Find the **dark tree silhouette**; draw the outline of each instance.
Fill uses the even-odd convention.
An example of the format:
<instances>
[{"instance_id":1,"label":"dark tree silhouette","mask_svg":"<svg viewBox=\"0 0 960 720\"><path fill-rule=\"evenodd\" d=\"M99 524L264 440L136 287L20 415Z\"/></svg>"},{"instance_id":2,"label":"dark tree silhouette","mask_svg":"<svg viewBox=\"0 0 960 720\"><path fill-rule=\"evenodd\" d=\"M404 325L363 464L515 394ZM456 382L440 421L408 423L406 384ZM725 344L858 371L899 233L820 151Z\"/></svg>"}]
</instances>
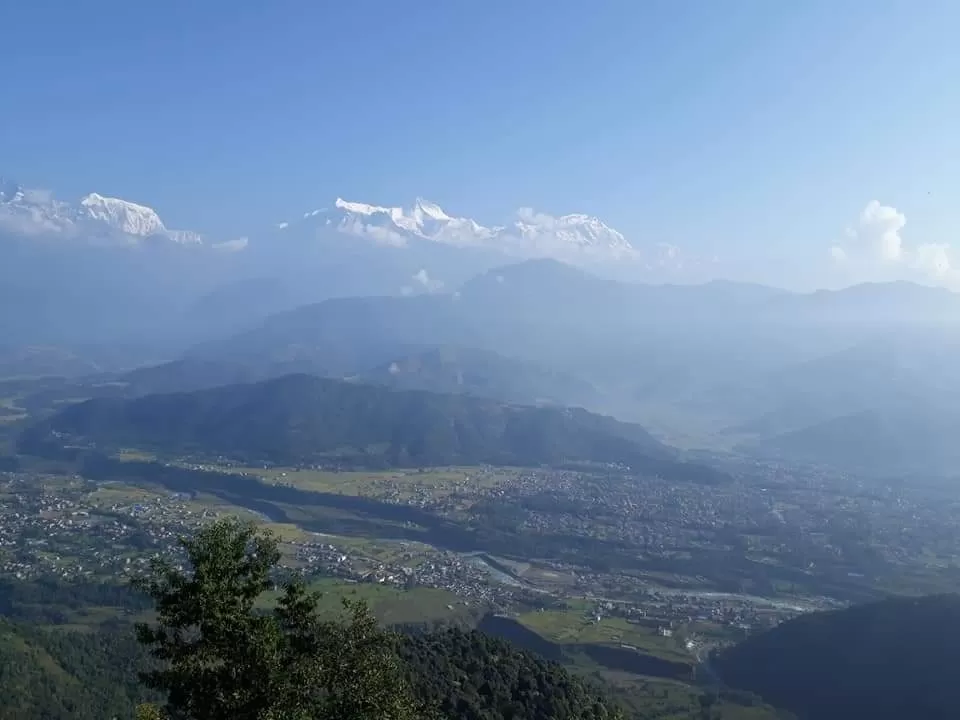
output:
<instances>
[{"instance_id":1,"label":"dark tree silhouette","mask_svg":"<svg viewBox=\"0 0 960 720\"><path fill-rule=\"evenodd\" d=\"M162 666L141 676L148 687L166 694L165 714L172 720L312 720L316 718L406 720L417 716L402 664L395 650L395 635L380 628L363 603L345 603L346 617L342 623L318 618L316 593L308 593L299 580L288 581L278 588L271 577L281 556L275 538L250 524L227 519L203 528L195 537L180 540L189 560L184 570L157 559L150 574L138 584L156 602L157 623L137 625L138 638ZM280 594L272 608L264 609L269 592L279 588ZM156 712L155 708L141 707L141 713Z\"/></svg>"}]
</instances>

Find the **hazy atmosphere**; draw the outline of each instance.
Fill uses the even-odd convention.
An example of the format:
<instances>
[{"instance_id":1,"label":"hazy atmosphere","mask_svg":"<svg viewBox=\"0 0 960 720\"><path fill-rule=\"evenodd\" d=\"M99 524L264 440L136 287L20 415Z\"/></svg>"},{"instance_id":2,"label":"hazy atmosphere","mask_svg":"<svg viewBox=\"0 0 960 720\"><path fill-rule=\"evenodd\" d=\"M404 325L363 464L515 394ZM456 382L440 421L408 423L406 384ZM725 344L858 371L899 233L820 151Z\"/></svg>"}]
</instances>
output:
<instances>
[{"instance_id":1,"label":"hazy atmosphere","mask_svg":"<svg viewBox=\"0 0 960 720\"><path fill-rule=\"evenodd\" d=\"M948 718L959 700L947 679L960 665L950 634L960 623L960 221L960 4L951 1L429 2L0 2L0 557L0 659L27 672L0 674L0 720L136 718L642 718L718 720ZM215 704L233 681L184 669L165 642L202 635L211 594L189 622L161 610L187 600L149 558L166 558L204 596L206 582L249 582L268 593L235 616L251 646L234 705ZM380 705L347 709L329 663L359 631L378 637L380 655L353 659ZM229 544L259 561L197 572ZM291 640L290 607L319 649L312 656ZM194 668L242 663L227 651L236 637ZM322 590L325 598L295 603L301 588ZM341 596L365 603L337 614ZM162 628L135 636L134 621Z\"/></svg>"}]
</instances>

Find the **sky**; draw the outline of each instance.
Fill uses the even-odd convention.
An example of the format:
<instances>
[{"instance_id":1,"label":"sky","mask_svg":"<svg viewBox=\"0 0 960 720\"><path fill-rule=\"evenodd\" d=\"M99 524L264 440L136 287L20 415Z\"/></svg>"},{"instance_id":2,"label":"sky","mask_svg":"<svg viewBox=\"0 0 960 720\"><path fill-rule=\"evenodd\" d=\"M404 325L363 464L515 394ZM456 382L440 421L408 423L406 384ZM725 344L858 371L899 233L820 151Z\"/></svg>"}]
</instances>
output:
<instances>
[{"instance_id":1,"label":"sky","mask_svg":"<svg viewBox=\"0 0 960 720\"><path fill-rule=\"evenodd\" d=\"M0 173L69 200L95 190L155 207L168 225L227 236L251 232L343 198L385 205L404 205L423 195L452 213L490 224L506 221L520 206L554 214L582 212L598 216L639 247L668 242L692 257L717 258L715 274L801 288L901 277L960 287L960 4L952 0L657 1L569 0L250 2L0 0Z\"/></svg>"}]
</instances>

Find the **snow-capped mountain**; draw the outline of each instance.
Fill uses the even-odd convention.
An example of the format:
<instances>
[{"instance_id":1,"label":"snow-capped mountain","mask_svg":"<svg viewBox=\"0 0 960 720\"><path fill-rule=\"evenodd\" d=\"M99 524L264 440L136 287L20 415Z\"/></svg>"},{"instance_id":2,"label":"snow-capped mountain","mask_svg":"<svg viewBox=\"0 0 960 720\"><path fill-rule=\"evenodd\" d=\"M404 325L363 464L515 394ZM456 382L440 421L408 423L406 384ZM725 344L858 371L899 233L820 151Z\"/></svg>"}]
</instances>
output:
<instances>
[{"instance_id":1,"label":"snow-capped mountain","mask_svg":"<svg viewBox=\"0 0 960 720\"><path fill-rule=\"evenodd\" d=\"M171 230L166 227L154 209L118 198L105 197L97 193L90 193L75 204L59 201L46 191L27 189L11 181L0 179L0 230L5 229L20 235L33 236L57 236L78 237L96 241L106 240L133 243L146 238L166 239L179 244L199 244L203 238L196 232Z\"/></svg>"},{"instance_id":2,"label":"snow-capped mountain","mask_svg":"<svg viewBox=\"0 0 960 720\"><path fill-rule=\"evenodd\" d=\"M343 234L367 239L375 243L402 248L412 243L426 241L452 246L476 248L495 251L517 258L549 257L575 262L579 260L627 260L635 258L636 252L623 235L597 218L582 214L570 214L557 217L525 208L517 211L515 218L505 225L485 226L470 218L450 216L435 203L418 198L411 208L387 207L343 200L338 198L332 207L307 213L299 223L282 223L279 228L292 231L305 224L331 229Z\"/></svg>"},{"instance_id":3,"label":"snow-capped mountain","mask_svg":"<svg viewBox=\"0 0 960 720\"><path fill-rule=\"evenodd\" d=\"M92 192L80 201L80 205L87 217L102 222L119 231L131 235L143 237L161 233L166 230L158 215L152 208L115 198L105 197Z\"/></svg>"},{"instance_id":4,"label":"snow-capped mountain","mask_svg":"<svg viewBox=\"0 0 960 720\"><path fill-rule=\"evenodd\" d=\"M329 267L338 266L336 280L342 285L345 274L368 277L364 291L412 292L454 286L472 275L511 261L544 258L554 259L612 277L630 280L670 277L669 272L690 269L691 259L680 255L676 248L656 245L639 248L597 217L578 213L556 216L523 207L504 223L488 224L444 211L438 204L419 198L409 206L383 206L339 199L326 208L309 212L291 223L281 223L275 233L267 232L227 242L211 242L196 232L169 229L150 206L93 192L75 202L63 202L47 191L28 189L0 177L0 240L38 240L36 247L51 250L65 240L74 249L86 247L191 247L236 255L232 271L253 276L264 271L289 278L301 275L311 284ZM337 285L342 295L353 288Z\"/></svg>"}]
</instances>

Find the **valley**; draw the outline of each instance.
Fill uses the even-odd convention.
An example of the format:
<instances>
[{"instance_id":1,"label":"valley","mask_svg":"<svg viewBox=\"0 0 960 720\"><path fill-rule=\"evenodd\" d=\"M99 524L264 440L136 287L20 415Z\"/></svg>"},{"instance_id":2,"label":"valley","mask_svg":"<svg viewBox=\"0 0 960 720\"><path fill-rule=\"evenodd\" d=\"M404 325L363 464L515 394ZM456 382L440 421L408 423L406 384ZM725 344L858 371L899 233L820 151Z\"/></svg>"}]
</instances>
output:
<instances>
[{"instance_id":1,"label":"valley","mask_svg":"<svg viewBox=\"0 0 960 720\"><path fill-rule=\"evenodd\" d=\"M21 467L0 477L0 574L19 582L121 583L141 572L155 553L176 555L175 539L219 517L235 515L252 519L279 535L285 568L305 575L335 603L342 594L364 596L384 622L402 625L473 624L622 687L676 682L690 689L703 655L796 616L900 592L921 593L959 590L956 508L937 487L864 486L859 480L758 463L725 466L728 482L713 484L669 480L623 468L544 469L482 465L373 471L214 462L129 449L111 456L90 452L71 461L20 456ZM97 625L114 617L112 612L79 606L57 617L68 626ZM924 518L905 534L907 518Z\"/></svg>"},{"instance_id":2,"label":"valley","mask_svg":"<svg viewBox=\"0 0 960 720\"><path fill-rule=\"evenodd\" d=\"M960 715L960 228L960 44L960 3L419 3L373 0L363 3L189 3L5 3L1 15L0 173L0 720L956 720Z\"/></svg>"},{"instance_id":3,"label":"valley","mask_svg":"<svg viewBox=\"0 0 960 720\"><path fill-rule=\"evenodd\" d=\"M0 609L9 622L36 625L55 635L123 633L150 611L126 588L158 558L184 562L178 541L225 517L246 518L279 538L282 572L323 593L322 612L334 618L342 598L363 598L383 624L404 629L476 628L539 654L602 686L638 718L700 718L767 720L784 714L750 692L750 678L728 687L712 662L796 619L888 598L960 592L960 503L952 489L958 461L952 400L960 389L954 328L960 303L945 291L893 285L804 294L745 284L639 285L541 257L505 266L486 255L458 268L458 289L432 282L424 270L418 291L359 296L355 285L314 297L292 283L218 277L213 295L178 306L192 318L174 333L122 345L106 337L84 346L61 333L54 343L0 346ZM169 249L165 262L213 261L202 243ZM411 236L417 263L439 250L427 237ZM382 219L382 210L350 203L337 211ZM359 261L342 237L328 246ZM181 323L166 309L164 323Z\"/></svg>"}]
</instances>

